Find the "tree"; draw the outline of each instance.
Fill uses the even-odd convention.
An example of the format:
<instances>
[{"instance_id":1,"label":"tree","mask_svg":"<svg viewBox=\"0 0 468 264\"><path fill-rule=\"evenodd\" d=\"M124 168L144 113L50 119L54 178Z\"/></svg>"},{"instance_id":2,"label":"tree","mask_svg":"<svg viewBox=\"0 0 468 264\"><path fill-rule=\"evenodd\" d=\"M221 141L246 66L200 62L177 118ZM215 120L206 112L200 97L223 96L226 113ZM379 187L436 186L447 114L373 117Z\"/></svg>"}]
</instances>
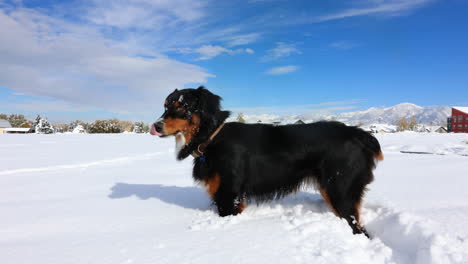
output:
<instances>
[{"instance_id":1,"label":"tree","mask_svg":"<svg viewBox=\"0 0 468 264\"><path fill-rule=\"evenodd\" d=\"M53 126L55 128L55 132L59 132L61 133L69 131L69 125L64 123L54 123Z\"/></svg>"},{"instance_id":2,"label":"tree","mask_svg":"<svg viewBox=\"0 0 468 264\"><path fill-rule=\"evenodd\" d=\"M237 121L241 123L245 123L247 121L245 121L243 113L239 113L237 117Z\"/></svg>"},{"instance_id":3,"label":"tree","mask_svg":"<svg viewBox=\"0 0 468 264\"><path fill-rule=\"evenodd\" d=\"M32 124L31 121L28 120L28 121L24 123L19 127L24 128L32 128Z\"/></svg>"},{"instance_id":4,"label":"tree","mask_svg":"<svg viewBox=\"0 0 468 264\"><path fill-rule=\"evenodd\" d=\"M129 132L133 131L134 124L130 121L119 121L120 125L123 129L125 131Z\"/></svg>"},{"instance_id":5,"label":"tree","mask_svg":"<svg viewBox=\"0 0 468 264\"><path fill-rule=\"evenodd\" d=\"M145 133L149 132L150 129L148 125L143 122L136 122L134 123L133 132L138 133Z\"/></svg>"},{"instance_id":6,"label":"tree","mask_svg":"<svg viewBox=\"0 0 468 264\"><path fill-rule=\"evenodd\" d=\"M36 118L34 124L33 122L33 127L35 131L35 133L44 134L50 134L55 132L54 128L51 125L46 118L42 118L39 114Z\"/></svg>"},{"instance_id":7,"label":"tree","mask_svg":"<svg viewBox=\"0 0 468 264\"><path fill-rule=\"evenodd\" d=\"M97 120L88 126L88 130L87 128L88 133L121 133L125 130L118 119L113 119L111 120Z\"/></svg>"},{"instance_id":8,"label":"tree","mask_svg":"<svg viewBox=\"0 0 468 264\"><path fill-rule=\"evenodd\" d=\"M397 130L399 131L403 131L408 130L408 123L405 117L402 117L397 123Z\"/></svg>"},{"instance_id":9,"label":"tree","mask_svg":"<svg viewBox=\"0 0 468 264\"><path fill-rule=\"evenodd\" d=\"M12 127L21 127L23 124L28 122L24 116L24 115L11 114L8 118L8 120Z\"/></svg>"},{"instance_id":10,"label":"tree","mask_svg":"<svg viewBox=\"0 0 468 264\"><path fill-rule=\"evenodd\" d=\"M409 123L408 124L408 129L411 131L415 131L417 129L418 125L418 123L415 116L412 116Z\"/></svg>"},{"instance_id":11,"label":"tree","mask_svg":"<svg viewBox=\"0 0 468 264\"><path fill-rule=\"evenodd\" d=\"M8 120L8 116L5 114L0 114L0 119L7 120Z\"/></svg>"},{"instance_id":12,"label":"tree","mask_svg":"<svg viewBox=\"0 0 468 264\"><path fill-rule=\"evenodd\" d=\"M86 123L80 120L76 120L72 122L71 122L69 126L69 131L72 132L76 127L80 125L84 130L88 130L87 129L89 125Z\"/></svg>"}]
</instances>

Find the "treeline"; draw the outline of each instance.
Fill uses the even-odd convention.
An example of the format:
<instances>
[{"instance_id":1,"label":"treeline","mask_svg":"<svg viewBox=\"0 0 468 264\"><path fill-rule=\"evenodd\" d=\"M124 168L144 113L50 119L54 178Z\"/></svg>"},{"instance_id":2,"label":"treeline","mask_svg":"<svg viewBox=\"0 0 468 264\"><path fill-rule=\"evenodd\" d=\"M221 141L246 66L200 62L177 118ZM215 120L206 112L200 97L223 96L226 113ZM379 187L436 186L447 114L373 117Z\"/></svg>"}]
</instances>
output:
<instances>
[{"instance_id":1,"label":"treeline","mask_svg":"<svg viewBox=\"0 0 468 264\"><path fill-rule=\"evenodd\" d=\"M408 119L404 117L400 118L397 123L397 131L416 131L419 125L417 121L415 116L412 116L412 117Z\"/></svg>"},{"instance_id":2,"label":"treeline","mask_svg":"<svg viewBox=\"0 0 468 264\"><path fill-rule=\"evenodd\" d=\"M12 127L19 127L28 128L32 127L32 121L27 120L24 116L24 115L13 114L9 115L4 114L0 114L0 119L6 120L10 123Z\"/></svg>"},{"instance_id":3,"label":"treeline","mask_svg":"<svg viewBox=\"0 0 468 264\"><path fill-rule=\"evenodd\" d=\"M150 131L149 125L141 121L138 122L124 121L116 119L112 119L108 120L97 120L91 123L87 123L79 120L74 121L69 124L58 123L54 124L59 133L60 132L68 131L72 132L76 129L82 130L87 133L120 133L127 132L142 133L146 133Z\"/></svg>"},{"instance_id":4,"label":"treeline","mask_svg":"<svg viewBox=\"0 0 468 264\"><path fill-rule=\"evenodd\" d=\"M70 123L49 123L46 118L42 118L39 114L34 121L27 120L24 115L13 114L9 115L4 114L0 114L0 119L8 120L12 127L17 127L30 128L37 133L44 133L46 134L59 132L60 133L68 132L85 133L121 133L126 132L143 133L147 133L150 129L149 125L141 121L138 122L124 121L116 119L102 120L97 120L91 123L88 123L80 120L76 120Z\"/></svg>"}]
</instances>

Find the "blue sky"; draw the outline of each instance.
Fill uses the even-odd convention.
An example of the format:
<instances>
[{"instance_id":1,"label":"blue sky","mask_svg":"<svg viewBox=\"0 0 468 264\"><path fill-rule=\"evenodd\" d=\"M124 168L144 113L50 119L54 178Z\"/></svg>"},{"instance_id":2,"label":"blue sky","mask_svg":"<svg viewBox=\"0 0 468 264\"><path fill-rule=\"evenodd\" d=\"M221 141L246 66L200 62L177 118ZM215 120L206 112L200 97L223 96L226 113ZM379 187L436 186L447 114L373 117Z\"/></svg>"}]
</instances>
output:
<instances>
[{"instance_id":1,"label":"blue sky","mask_svg":"<svg viewBox=\"0 0 468 264\"><path fill-rule=\"evenodd\" d=\"M379 0L325 1L249 0L217 1L160 0L80 1L0 1L0 68L0 113L21 113L31 117L39 113L54 121L68 121L78 119L88 121L111 118L151 121L160 115L164 97L175 88L204 86L223 97L224 108L248 114L282 114L312 112L345 112L409 102L424 106L433 105L468 105L468 2L463 0Z\"/></svg>"}]
</instances>

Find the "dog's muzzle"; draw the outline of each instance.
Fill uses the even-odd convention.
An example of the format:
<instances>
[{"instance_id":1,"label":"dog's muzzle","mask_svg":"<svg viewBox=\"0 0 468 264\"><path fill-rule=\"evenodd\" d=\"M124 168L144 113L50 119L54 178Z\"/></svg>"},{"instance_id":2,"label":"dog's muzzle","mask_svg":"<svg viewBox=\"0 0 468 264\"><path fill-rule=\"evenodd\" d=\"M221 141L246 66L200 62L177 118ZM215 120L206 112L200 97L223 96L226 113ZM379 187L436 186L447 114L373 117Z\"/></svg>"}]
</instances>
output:
<instances>
[{"instance_id":1,"label":"dog's muzzle","mask_svg":"<svg viewBox=\"0 0 468 264\"><path fill-rule=\"evenodd\" d=\"M163 127L164 123L163 120L158 120L158 121L153 124L152 124L150 132L151 135L159 136L160 137L165 136L163 132Z\"/></svg>"}]
</instances>

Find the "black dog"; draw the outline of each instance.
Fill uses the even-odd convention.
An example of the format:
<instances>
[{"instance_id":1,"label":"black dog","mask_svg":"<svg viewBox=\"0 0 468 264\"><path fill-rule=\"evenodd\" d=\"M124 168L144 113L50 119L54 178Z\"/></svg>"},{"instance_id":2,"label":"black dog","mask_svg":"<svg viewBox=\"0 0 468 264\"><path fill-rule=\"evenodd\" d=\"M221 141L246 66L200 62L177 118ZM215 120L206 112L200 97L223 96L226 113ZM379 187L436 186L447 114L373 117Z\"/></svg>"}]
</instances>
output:
<instances>
[{"instance_id":1,"label":"black dog","mask_svg":"<svg viewBox=\"0 0 468 264\"><path fill-rule=\"evenodd\" d=\"M356 127L347 126L339 122L323 121L310 124L276 126L265 124L224 123L230 112L220 110L220 97L201 87L195 89L176 90L168 96L165 102L165 111L160 119L152 125L151 134L162 137L172 135L176 137L177 149L177 157L180 161L191 155L195 157L194 162L193 176L195 180L204 183L218 210L220 216L235 215L242 212L245 207L245 202L253 198L258 202L279 198L299 190L302 185L314 184L334 213L339 217L346 219L354 233L363 233L368 236L360 221L360 207L366 184L372 183L375 161L383 159L379 143L372 135Z\"/></svg>"}]
</instances>

